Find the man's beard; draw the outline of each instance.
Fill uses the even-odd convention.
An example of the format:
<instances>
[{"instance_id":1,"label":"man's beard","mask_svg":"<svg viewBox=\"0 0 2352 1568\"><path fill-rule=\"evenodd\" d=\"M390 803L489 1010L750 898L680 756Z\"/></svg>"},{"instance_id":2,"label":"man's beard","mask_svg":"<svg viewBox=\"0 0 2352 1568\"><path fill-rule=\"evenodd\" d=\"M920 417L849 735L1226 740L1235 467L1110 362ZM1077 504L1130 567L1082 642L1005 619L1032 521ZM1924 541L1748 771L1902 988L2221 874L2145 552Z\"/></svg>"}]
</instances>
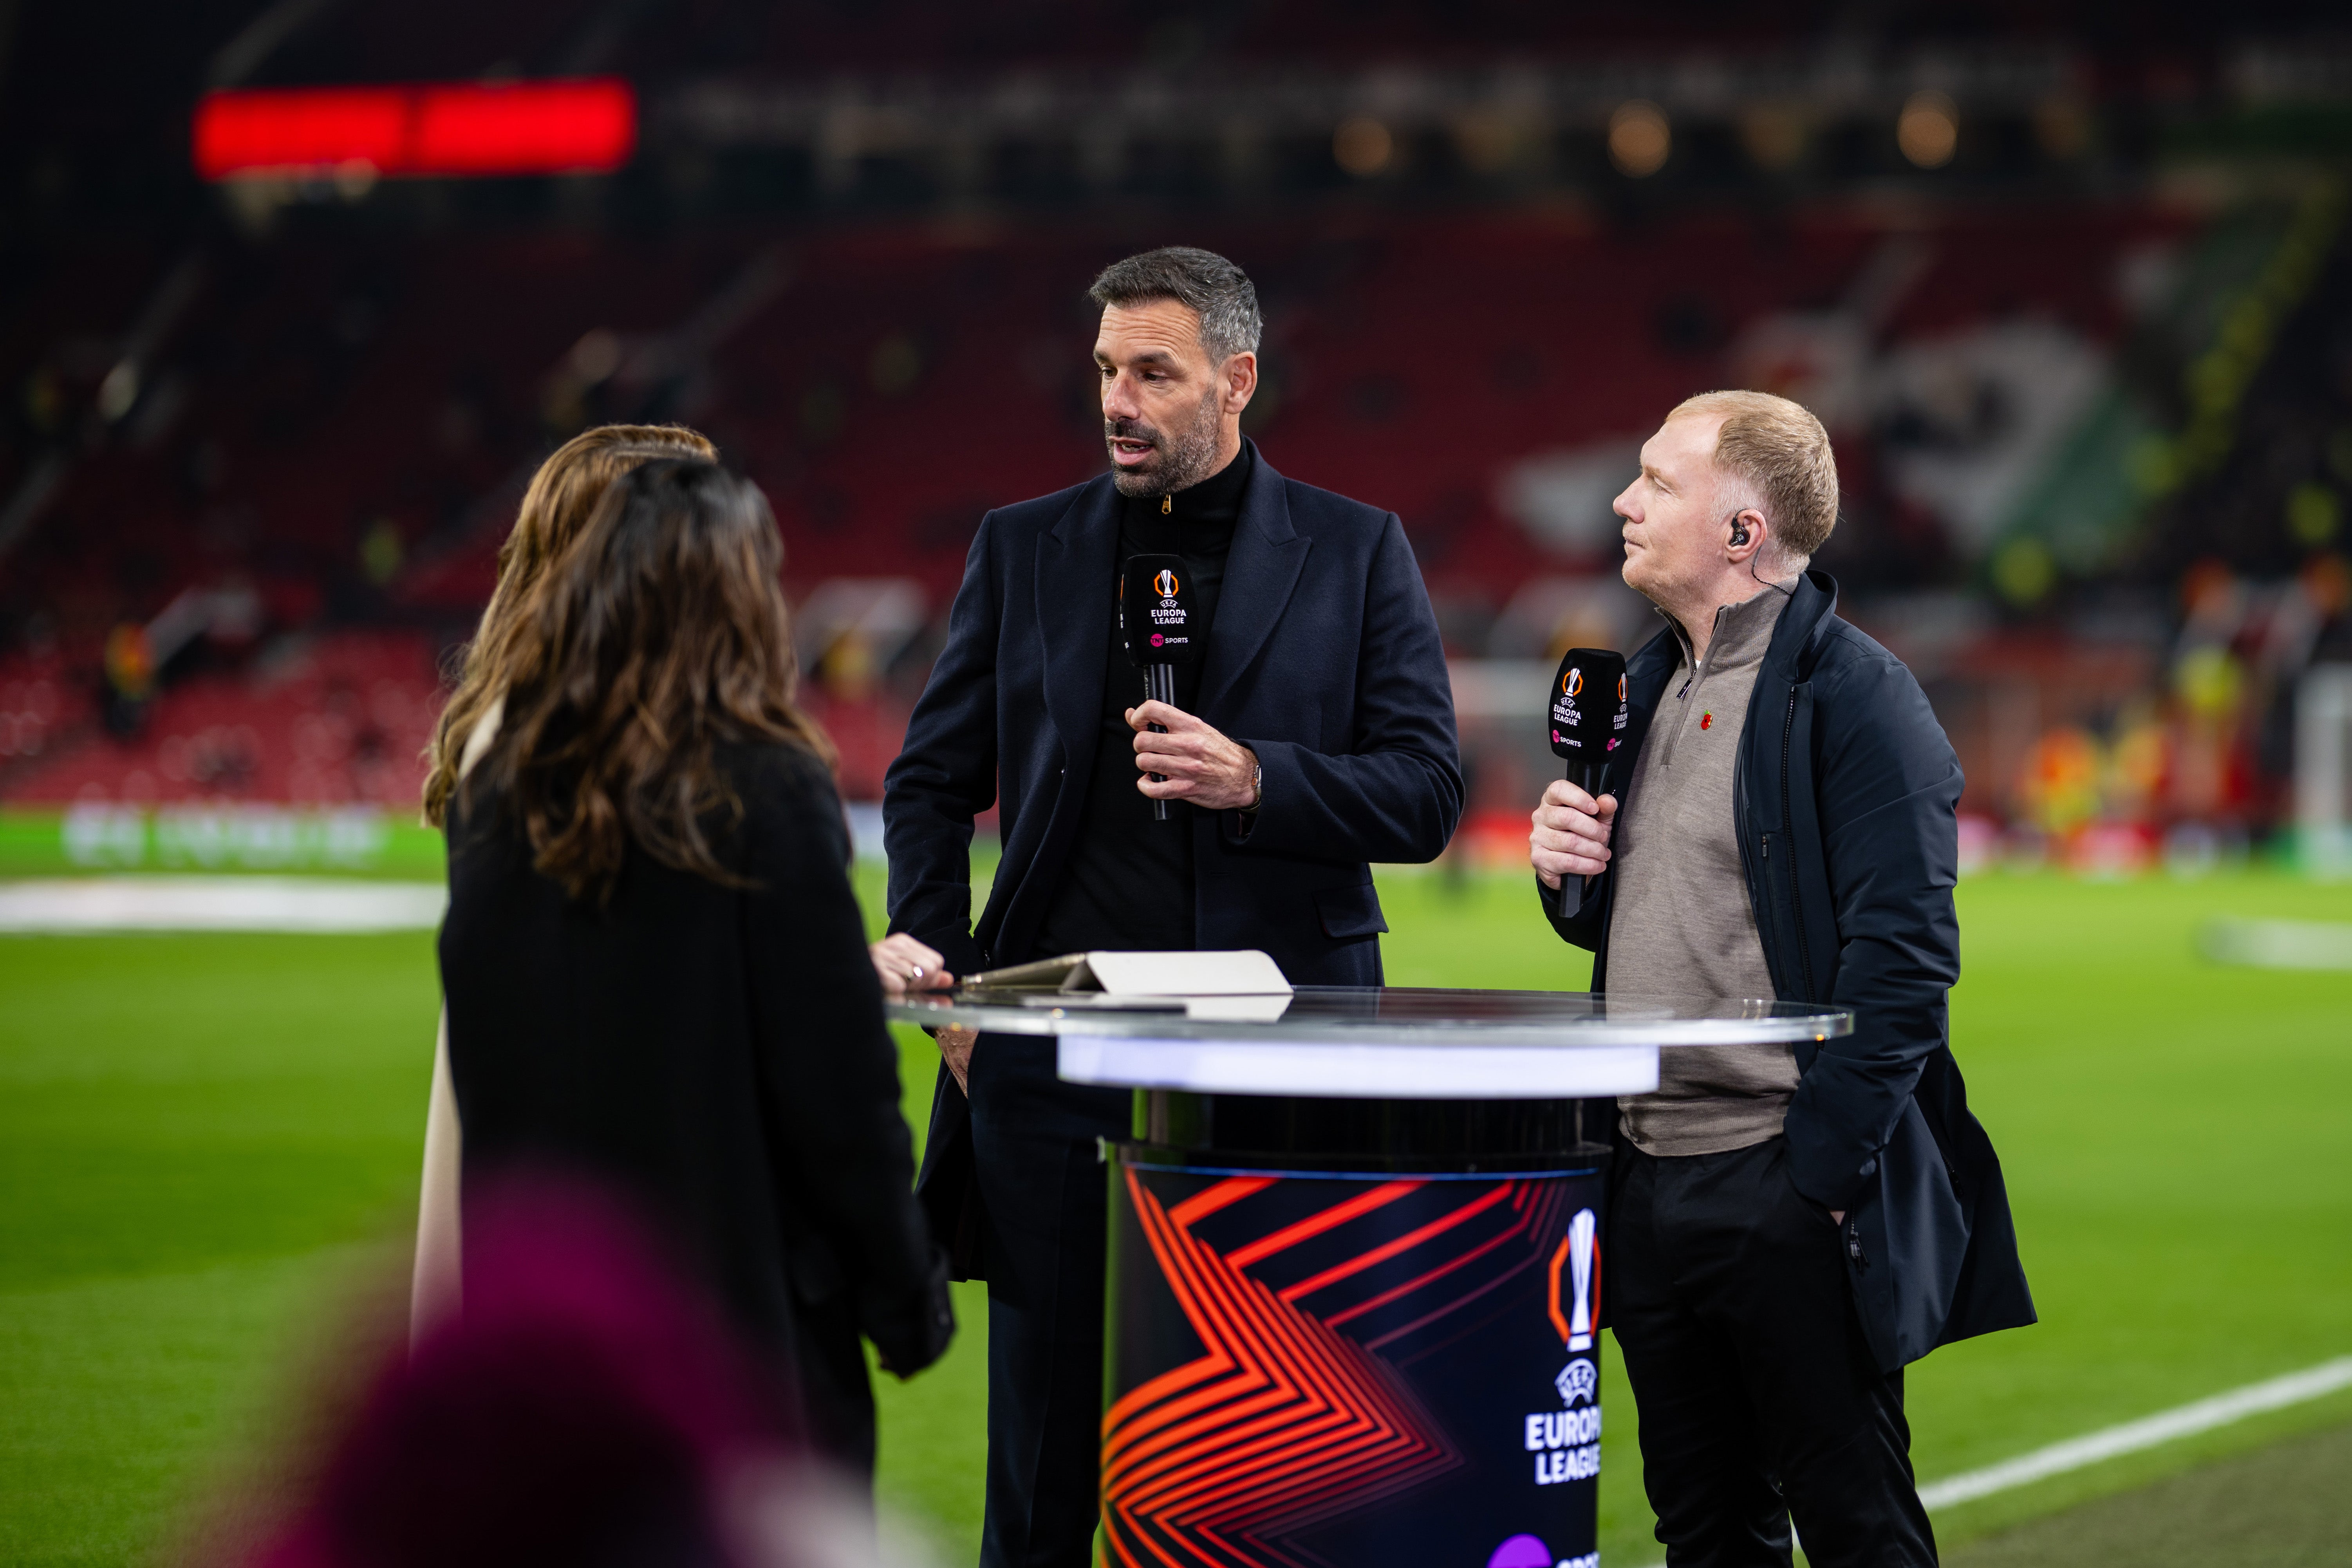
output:
<instances>
[{"instance_id":1,"label":"man's beard","mask_svg":"<svg viewBox=\"0 0 2352 1568\"><path fill-rule=\"evenodd\" d=\"M1152 443L1157 459L1141 469L1113 468L1114 482L1120 494L1134 498L1163 496L1182 490L1211 477L1216 471L1218 449L1217 391L1213 388L1203 398L1191 425L1180 431L1157 430L1138 421L1105 418L1106 446L1113 439L1144 439Z\"/></svg>"}]
</instances>

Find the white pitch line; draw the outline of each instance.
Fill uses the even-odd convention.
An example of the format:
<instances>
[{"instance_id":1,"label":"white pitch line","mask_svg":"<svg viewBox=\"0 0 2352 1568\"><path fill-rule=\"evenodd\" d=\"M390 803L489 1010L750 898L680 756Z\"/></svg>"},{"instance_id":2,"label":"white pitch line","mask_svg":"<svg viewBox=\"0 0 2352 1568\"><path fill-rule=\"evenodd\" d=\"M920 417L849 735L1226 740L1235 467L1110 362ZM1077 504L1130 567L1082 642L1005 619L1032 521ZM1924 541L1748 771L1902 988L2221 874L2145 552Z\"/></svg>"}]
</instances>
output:
<instances>
[{"instance_id":1,"label":"white pitch line","mask_svg":"<svg viewBox=\"0 0 2352 1568\"><path fill-rule=\"evenodd\" d=\"M2352 1384L2352 1356L2347 1356L2053 1445L1993 1466L1951 1477L1921 1489L1921 1501L1932 1510L2028 1484L2231 1424L2254 1415L2319 1398Z\"/></svg>"},{"instance_id":2,"label":"white pitch line","mask_svg":"<svg viewBox=\"0 0 2352 1568\"><path fill-rule=\"evenodd\" d=\"M184 876L180 877L108 877L0 883L0 932L57 934L165 931L353 932L430 929L439 923L447 900L441 884L306 878Z\"/></svg>"},{"instance_id":3,"label":"white pitch line","mask_svg":"<svg viewBox=\"0 0 2352 1568\"><path fill-rule=\"evenodd\" d=\"M2352 1385L2352 1356L2347 1356L2043 1447L1999 1464L1954 1476L1920 1489L1921 1502L1927 1510L1937 1510L2208 1431L2255 1415L2314 1400Z\"/></svg>"},{"instance_id":4,"label":"white pitch line","mask_svg":"<svg viewBox=\"0 0 2352 1568\"><path fill-rule=\"evenodd\" d=\"M2277 920L2247 920L2224 916L2209 922L2200 936L2205 954L2216 963L2277 970L2352 971L2352 923Z\"/></svg>"}]
</instances>

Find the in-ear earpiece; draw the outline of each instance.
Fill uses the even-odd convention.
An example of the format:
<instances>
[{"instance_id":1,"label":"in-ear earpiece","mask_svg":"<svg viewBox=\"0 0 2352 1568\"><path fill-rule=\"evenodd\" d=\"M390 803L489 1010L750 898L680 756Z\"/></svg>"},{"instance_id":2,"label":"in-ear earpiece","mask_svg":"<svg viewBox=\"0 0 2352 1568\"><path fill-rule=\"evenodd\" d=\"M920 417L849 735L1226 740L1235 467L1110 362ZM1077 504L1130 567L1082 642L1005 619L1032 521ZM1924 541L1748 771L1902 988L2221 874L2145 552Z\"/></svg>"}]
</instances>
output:
<instances>
[{"instance_id":1,"label":"in-ear earpiece","mask_svg":"<svg viewBox=\"0 0 2352 1568\"><path fill-rule=\"evenodd\" d=\"M1729 539L1729 545L1735 548L1748 544L1749 536L1748 530L1743 521L1736 517L1733 521Z\"/></svg>"}]
</instances>

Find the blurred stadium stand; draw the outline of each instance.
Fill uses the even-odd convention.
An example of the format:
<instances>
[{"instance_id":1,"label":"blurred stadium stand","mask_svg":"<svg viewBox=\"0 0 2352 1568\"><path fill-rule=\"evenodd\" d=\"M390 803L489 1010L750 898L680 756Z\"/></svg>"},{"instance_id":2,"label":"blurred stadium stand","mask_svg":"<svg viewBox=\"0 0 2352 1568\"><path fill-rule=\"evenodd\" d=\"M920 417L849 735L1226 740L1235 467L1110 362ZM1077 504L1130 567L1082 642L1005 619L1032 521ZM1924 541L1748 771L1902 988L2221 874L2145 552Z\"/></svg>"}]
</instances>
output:
<instances>
[{"instance_id":1,"label":"blurred stadium stand","mask_svg":"<svg viewBox=\"0 0 2352 1568\"><path fill-rule=\"evenodd\" d=\"M2347 648L2345 496L2352 493L2351 35L2311 31L2294 12L2156 7L2122 27L2099 8L1927 7L1866 28L1797 10L1594 19L1533 6L1220 6L1136 19L1082 6L590 5L530 8L289 0L175 12L136 50L103 42L112 7L20 16L0 103L0 375L14 393L0 457L0 801L367 801L406 807L443 661L480 605L521 483L551 442L599 419L679 419L707 429L776 503L814 704L842 743L846 793L875 795L982 511L1099 471L1084 284L1117 255L1176 240L1223 248L1252 270L1266 305L1265 384L1247 424L1282 470L1398 510L1437 598L1477 763L1473 841L1510 855L1543 769L1522 674L1571 642L1644 637L1646 610L1614 581L1612 497L1642 437L1680 396L1722 384L1785 390L1822 411L1838 438L1847 520L1824 556L1856 616L1921 671L1969 771L1973 841L2105 866L2227 851L2290 811L2296 679ZM618 73L635 84L645 116L635 161L613 176L404 181L342 165L203 186L187 164L191 106L206 89ZM70 103L48 64L103 46L122 61L115 81Z\"/></svg>"}]
</instances>

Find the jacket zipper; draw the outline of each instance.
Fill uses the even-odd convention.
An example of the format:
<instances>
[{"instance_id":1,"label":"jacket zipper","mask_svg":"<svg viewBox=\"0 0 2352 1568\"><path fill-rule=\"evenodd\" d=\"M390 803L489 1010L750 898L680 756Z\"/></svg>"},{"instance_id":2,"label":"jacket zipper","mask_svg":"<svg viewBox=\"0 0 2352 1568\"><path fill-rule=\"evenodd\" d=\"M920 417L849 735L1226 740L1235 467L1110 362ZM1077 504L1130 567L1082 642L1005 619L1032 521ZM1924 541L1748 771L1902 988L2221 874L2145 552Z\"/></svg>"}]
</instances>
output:
<instances>
[{"instance_id":1,"label":"jacket zipper","mask_svg":"<svg viewBox=\"0 0 2352 1568\"><path fill-rule=\"evenodd\" d=\"M1789 697L1784 721L1780 781L1782 799L1784 837L1793 840L1793 810L1789 789L1790 760L1793 731L1793 718L1797 699L1793 685ZM1808 1000L1812 1000L1812 984L1809 953L1801 906L1798 902L1795 868L1792 863L1790 874L1791 885L1791 906L1803 991ZM1764 854L1769 860L1769 847Z\"/></svg>"}]
</instances>

